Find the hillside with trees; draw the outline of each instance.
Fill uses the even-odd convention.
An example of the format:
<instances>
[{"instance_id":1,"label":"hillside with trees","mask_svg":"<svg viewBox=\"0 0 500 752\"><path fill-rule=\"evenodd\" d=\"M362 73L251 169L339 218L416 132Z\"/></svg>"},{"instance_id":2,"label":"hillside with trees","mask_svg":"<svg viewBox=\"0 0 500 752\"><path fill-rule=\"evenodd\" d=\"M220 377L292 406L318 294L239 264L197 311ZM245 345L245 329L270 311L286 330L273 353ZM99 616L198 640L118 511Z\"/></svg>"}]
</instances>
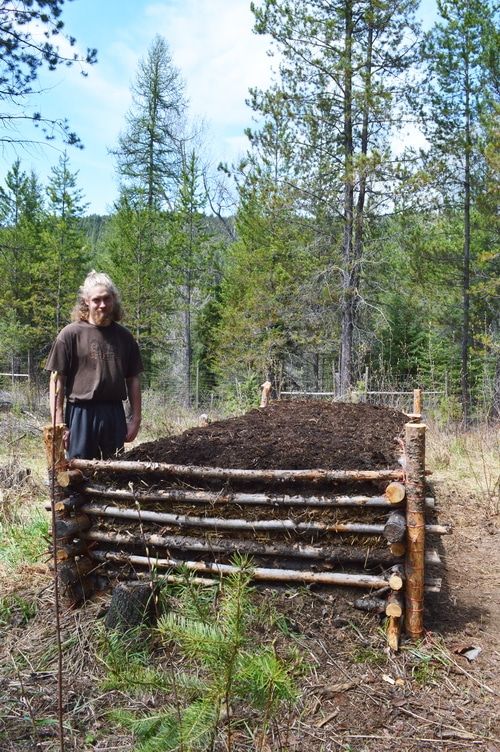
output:
<instances>
[{"instance_id":1,"label":"hillside with trees","mask_svg":"<svg viewBox=\"0 0 500 752\"><path fill-rule=\"evenodd\" d=\"M256 34L263 35L279 64L269 89L249 92L256 122L248 129L248 154L239 164L222 166L215 177L204 164L203 131L191 122L182 76L163 37L156 36L139 64L132 87L132 103L112 153L121 193L109 217L88 216L69 150L61 154L47 177L25 171L21 156L14 161L0 189L0 359L4 370L29 369L32 379L43 380L42 366L52 339L68 318L78 286L89 268L101 268L113 275L123 295L127 320L144 353L147 383L186 405L256 393L254 386L269 378L276 389L332 391L345 396L368 376L375 385L417 385L446 392L443 406L451 417L498 416L500 380L498 340L498 98L497 27L492 3L438 0L438 21L424 34L416 20L416 0L310 2L267 0L252 4ZM51 2L46 13L38 2L32 8L54 41L31 53L26 18L1 3L2 38L18 40L5 45L0 60L5 100L28 97L40 67L76 62L60 56L56 45L63 2ZM238 199L232 210L220 210L220 194L230 186ZM68 144L79 141L66 125L61 134ZM4 134L11 115L2 116ZM94 62L97 54L91 49L86 60Z\"/></svg>"}]
</instances>

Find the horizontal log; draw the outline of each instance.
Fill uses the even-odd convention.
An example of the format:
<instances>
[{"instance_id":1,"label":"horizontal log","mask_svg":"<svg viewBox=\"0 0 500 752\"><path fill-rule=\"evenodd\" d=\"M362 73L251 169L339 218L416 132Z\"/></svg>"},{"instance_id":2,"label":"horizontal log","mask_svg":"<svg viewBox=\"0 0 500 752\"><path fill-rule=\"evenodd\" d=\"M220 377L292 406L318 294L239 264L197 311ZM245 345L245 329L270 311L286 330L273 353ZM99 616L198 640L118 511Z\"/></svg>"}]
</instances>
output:
<instances>
[{"instance_id":1,"label":"horizontal log","mask_svg":"<svg viewBox=\"0 0 500 752\"><path fill-rule=\"evenodd\" d=\"M385 490L384 495L391 504L397 504L403 501L405 497L406 491L404 484L400 482L391 482Z\"/></svg>"},{"instance_id":2,"label":"horizontal log","mask_svg":"<svg viewBox=\"0 0 500 752\"><path fill-rule=\"evenodd\" d=\"M66 469L57 473L57 481L58 485L64 488L81 485L85 479L83 474L81 470L75 469Z\"/></svg>"},{"instance_id":3,"label":"horizontal log","mask_svg":"<svg viewBox=\"0 0 500 752\"><path fill-rule=\"evenodd\" d=\"M82 536L75 542L58 545L56 552L57 560L60 561L64 561L86 553L87 551L87 543L81 539L86 534L82 532L78 535Z\"/></svg>"},{"instance_id":4,"label":"horizontal log","mask_svg":"<svg viewBox=\"0 0 500 752\"><path fill-rule=\"evenodd\" d=\"M384 527L383 535L389 544L397 543L402 541L406 532L406 518L402 513L395 511L389 515Z\"/></svg>"},{"instance_id":5,"label":"horizontal log","mask_svg":"<svg viewBox=\"0 0 500 752\"><path fill-rule=\"evenodd\" d=\"M55 508L56 512L64 512L68 513L77 511L87 500L86 497L79 493L76 493L61 499L55 503ZM49 509L50 511L50 504Z\"/></svg>"},{"instance_id":6,"label":"horizontal log","mask_svg":"<svg viewBox=\"0 0 500 752\"><path fill-rule=\"evenodd\" d=\"M96 569L96 562L87 557L83 557L78 560L69 560L59 565L58 570L58 575L61 583L65 585L72 585L82 580Z\"/></svg>"},{"instance_id":7,"label":"horizontal log","mask_svg":"<svg viewBox=\"0 0 500 752\"><path fill-rule=\"evenodd\" d=\"M273 531L284 532L288 531L307 532L322 532L364 535L382 535L385 526L381 524L345 523L329 524L316 522L304 523L297 523L290 519L276 520L258 520L250 521L242 519L228 519L212 517L200 517L185 515L123 508L93 503L84 505L81 510L90 516L105 516L120 519L128 519L161 524L168 524L189 527L199 527L229 530Z\"/></svg>"},{"instance_id":8,"label":"horizontal log","mask_svg":"<svg viewBox=\"0 0 500 752\"><path fill-rule=\"evenodd\" d=\"M288 470L270 469L253 469L223 468L200 466L191 466L154 462L145 462L121 460L94 460L72 459L69 463L70 468L90 472L102 472L110 474L121 473L145 475L153 475L157 477L182 477L229 480L264 481L288 481L315 482L395 480L403 480L404 476L403 470L393 469L369 470L336 470L314 469L292 469Z\"/></svg>"},{"instance_id":9,"label":"horizontal log","mask_svg":"<svg viewBox=\"0 0 500 752\"><path fill-rule=\"evenodd\" d=\"M383 613L385 609L385 602L383 599L374 597L362 597L364 598L359 598L354 601L353 605L356 609L368 612L377 613Z\"/></svg>"},{"instance_id":10,"label":"horizontal log","mask_svg":"<svg viewBox=\"0 0 500 752\"><path fill-rule=\"evenodd\" d=\"M442 577L425 577L424 588L426 592L435 592L440 593L442 586Z\"/></svg>"},{"instance_id":11,"label":"horizontal log","mask_svg":"<svg viewBox=\"0 0 500 752\"><path fill-rule=\"evenodd\" d=\"M255 567L251 571L253 579L258 580L290 582L298 582L312 584L337 585L366 588L379 588L387 585L387 580L380 576L326 572L316 572ZM126 563L136 566L150 566L152 562L156 569L165 569L183 567L193 571L209 573L220 576L237 573L241 569L233 565L215 563L204 561L199 562L187 561L171 558L154 559L144 556L130 555L122 553L93 550L90 555L97 561L110 561Z\"/></svg>"},{"instance_id":12,"label":"horizontal log","mask_svg":"<svg viewBox=\"0 0 500 752\"><path fill-rule=\"evenodd\" d=\"M270 531L285 532L291 531L304 532L322 532L369 535L381 535L383 531L383 525L379 524L348 523L329 524L316 522L302 523L297 523L289 519L276 520L272 519L250 521L242 519L229 519L210 517L198 517L187 515L154 512L147 510L126 509L107 505L87 504L82 507L83 511L92 516L105 516L114 518L133 519L144 522L152 522L189 527L199 527L226 530Z\"/></svg>"},{"instance_id":13,"label":"horizontal log","mask_svg":"<svg viewBox=\"0 0 500 752\"><path fill-rule=\"evenodd\" d=\"M165 536L145 532L142 536L91 529L81 535L85 540L120 545L138 546L146 544L160 548L205 552L232 555L237 552L251 556L270 556L316 560L320 559L324 562L350 564L367 568L379 564L390 566L395 559L387 549L366 549L347 546L314 546L297 543L282 544L278 543L266 544L248 540L223 538L215 540L184 536Z\"/></svg>"},{"instance_id":14,"label":"horizontal log","mask_svg":"<svg viewBox=\"0 0 500 752\"><path fill-rule=\"evenodd\" d=\"M404 556L406 549L406 545L404 541L398 541L389 545L389 549L391 553L395 556L400 557Z\"/></svg>"},{"instance_id":15,"label":"horizontal log","mask_svg":"<svg viewBox=\"0 0 500 752\"><path fill-rule=\"evenodd\" d=\"M78 533L89 528L92 522L86 514L80 514L70 518L57 518L55 522L55 532L58 539L73 537Z\"/></svg>"},{"instance_id":16,"label":"horizontal log","mask_svg":"<svg viewBox=\"0 0 500 752\"><path fill-rule=\"evenodd\" d=\"M433 564L438 565L442 564L442 560L437 550L435 549L427 549L425 553L425 562L428 564Z\"/></svg>"},{"instance_id":17,"label":"horizontal log","mask_svg":"<svg viewBox=\"0 0 500 752\"><path fill-rule=\"evenodd\" d=\"M384 610L386 615L392 617L401 617L403 613L403 600L399 592L392 591L388 595Z\"/></svg>"},{"instance_id":18,"label":"horizontal log","mask_svg":"<svg viewBox=\"0 0 500 752\"><path fill-rule=\"evenodd\" d=\"M224 505L231 504L239 505L293 506L335 507L365 507L390 508L394 505L383 495L379 496L356 495L352 496L338 495L330 497L322 496L285 495L261 493L226 493L180 489L160 490L153 492L132 491L123 489L108 489L101 486L86 484L81 490L84 495L92 497L145 502L156 502L160 503L173 502L196 504Z\"/></svg>"},{"instance_id":19,"label":"horizontal log","mask_svg":"<svg viewBox=\"0 0 500 752\"><path fill-rule=\"evenodd\" d=\"M445 523L443 524L425 524L425 530L426 534L445 535L453 534L453 527L451 523Z\"/></svg>"},{"instance_id":20,"label":"horizontal log","mask_svg":"<svg viewBox=\"0 0 500 752\"><path fill-rule=\"evenodd\" d=\"M404 570L402 565L397 564L392 567L389 575L388 582L391 589L397 591L402 590L405 580L404 574Z\"/></svg>"}]
</instances>

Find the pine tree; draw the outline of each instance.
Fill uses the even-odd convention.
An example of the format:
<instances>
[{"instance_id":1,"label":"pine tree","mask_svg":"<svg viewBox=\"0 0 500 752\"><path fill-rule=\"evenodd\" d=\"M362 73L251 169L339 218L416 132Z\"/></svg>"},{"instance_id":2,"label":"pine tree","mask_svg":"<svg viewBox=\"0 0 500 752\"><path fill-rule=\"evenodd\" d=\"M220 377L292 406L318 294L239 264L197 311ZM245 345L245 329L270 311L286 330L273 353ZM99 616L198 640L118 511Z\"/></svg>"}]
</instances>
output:
<instances>
[{"instance_id":1,"label":"pine tree","mask_svg":"<svg viewBox=\"0 0 500 752\"><path fill-rule=\"evenodd\" d=\"M258 33L270 35L280 54L279 81L267 92L254 94L254 107L269 119L279 99L288 114L293 137L289 142L292 150L293 183L302 195L301 210L311 217L317 232L317 248L328 246L329 263L325 265L325 276L329 274L328 285L339 287L340 353L341 390L345 393L352 383L356 367L354 345L359 312L367 218L381 209L388 194L381 190L383 180L390 176L389 142L393 127L401 115L399 101L404 83L404 74L412 61L411 40L415 2L388 0L381 2L349 0L330 1L267 0L258 7L252 3Z\"/></svg>"},{"instance_id":2,"label":"pine tree","mask_svg":"<svg viewBox=\"0 0 500 752\"><path fill-rule=\"evenodd\" d=\"M126 127L119 140L119 147L113 152L117 158L118 170L123 187L141 197L144 204L150 211L172 206L177 190L182 164L183 143L186 137L186 115L187 105L184 94L184 85L178 71L173 64L167 43L163 37L156 35L145 58L140 61L135 81L132 87L133 104L126 116Z\"/></svg>"},{"instance_id":3,"label":"pine tree","mask_svg":"<svg viewBox=\"0 0 500 752\"><path fill-rule=\"evenodd\" d=\"M471 286L471 274L479 249L477 227L474 220L475 208L484 185L483 122L494 103L495 71L491 64L491 53L495 46L496 35L491 3L472 0L438 0L439 21L426 37L422 49L423 58L429 62L423 110L425 132L431 145L428 157L439 182L438 191L447 206L455 211L459 206L462 219L462 270L461 395L464 420L467 421L470 410Z\"/></svg>"}]
</instances>

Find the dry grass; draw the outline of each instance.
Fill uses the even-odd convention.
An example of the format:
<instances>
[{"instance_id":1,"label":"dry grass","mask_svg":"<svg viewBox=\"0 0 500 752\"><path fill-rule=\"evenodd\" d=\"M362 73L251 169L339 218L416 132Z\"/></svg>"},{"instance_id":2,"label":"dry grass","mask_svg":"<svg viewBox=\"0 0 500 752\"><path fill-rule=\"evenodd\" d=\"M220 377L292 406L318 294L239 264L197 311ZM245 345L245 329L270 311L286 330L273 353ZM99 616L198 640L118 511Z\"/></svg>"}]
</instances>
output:
<instances>
[{"instance_id":1,"label":"dry grass","mask_svg":"<svg viewBox=\"0 0 500 752\"><path fill-rule=\"evenodd\" d=\"M467 431L449 428L445 429L431 423L429 427L427 445L427 464L436 471L443 480L459 487L470 495L481 500L481 507L485 513L494 516L500 513L500 434L497 426L485 424L472 428Z\"/></svg>"}]
</instances>

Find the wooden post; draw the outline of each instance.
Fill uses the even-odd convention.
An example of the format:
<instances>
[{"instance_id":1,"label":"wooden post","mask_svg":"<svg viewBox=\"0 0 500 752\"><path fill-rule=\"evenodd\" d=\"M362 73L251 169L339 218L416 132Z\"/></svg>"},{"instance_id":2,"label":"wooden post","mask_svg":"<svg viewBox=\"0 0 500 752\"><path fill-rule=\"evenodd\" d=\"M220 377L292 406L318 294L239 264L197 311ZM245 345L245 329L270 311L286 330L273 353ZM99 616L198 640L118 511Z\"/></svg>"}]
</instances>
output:
<instances>
[{"instance_id":1,"label":"wooden post","mask_svg":"<svg viewBox=\"0 0 500 752\"><path fill-rule=\"evenodd\" d=\"M426 428L425 424L407 423L405 427L405 438L407 465L406 499L407 547L405 560L406 578L406 599L405 624L407 633L413 638L421 637L424 633L423 614L424 603L425 553L425 434Z\"/></svg>"},{"instance_id":2,"label":"wooden post","mask_svg":"<svg viewBox=\"0 0 500 752\"><path fill-rule=\"evenodd\" d=\"M44 427L44 440L51 493L52 527L52 544L54 548L54 565L60 586L65 596L73 603L79 603L94 590L93 576L84 565L85 559L80 556L86 552L86 545L80 546L81 550L76 548L64 557L65 565L59 570L57 562L61 561L60 551L75 537L79 537L78 533L90 526L90 521L85 515L73 516L74 509L65 502L72 492L59 481L75 471L68 471L68 462L65 457L64 434L66 427L63 423ZM68 577L68 572L75 572L75 578Z\"/></svg>"},{"instance_id":3,"label":"wooden post","mask_svg":"<svg viewBox=\"0 0 500 752\"><path fill-rule=\"evenodd\" d=\"M269 402L269 397L272 386L272 383L267 380L261 385L262 390L260 406L262 408L266 408Z\"/></svg>"},{"instance_id":4,"label":"wooden post","mask_svg":"<svg viewBox=\"0 0 500 752\"><path fill-rule=\"evenodd\" d=\"M422 414L422 390L418 388L419 389L414 389L413 394L413 414L421 416Z\"/></svg>"}]
</instances>

